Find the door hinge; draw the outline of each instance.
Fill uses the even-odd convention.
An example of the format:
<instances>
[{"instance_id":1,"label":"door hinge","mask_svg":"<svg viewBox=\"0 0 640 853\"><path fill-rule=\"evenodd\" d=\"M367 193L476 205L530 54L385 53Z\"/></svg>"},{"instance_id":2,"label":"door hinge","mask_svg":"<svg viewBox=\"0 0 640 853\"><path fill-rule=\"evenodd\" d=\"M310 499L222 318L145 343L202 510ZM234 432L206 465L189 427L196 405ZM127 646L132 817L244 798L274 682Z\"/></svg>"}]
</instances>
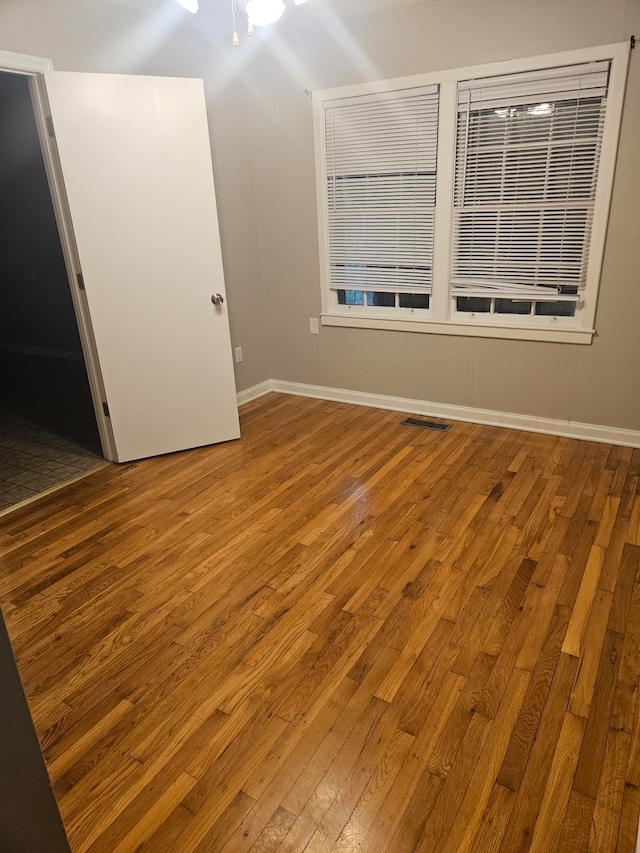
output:
<instances>
[{"instance_id":1,"label":"door hinge","mask_svg":"<svg viewBox=\"0 0 640 853\"><path fill-rule=\"evenodd\" d=\"M108 408L108 404L105 400L102 404L103 411L106 417L110 417L109 406Z\"/></svg>"},{"instance_id":2,"label":"door hinge","mask_svg":"<svg viewBox=\"0 0 640 853\"><path fill-rule=\"evenodd\" d=\"M47 132L50 138L55 138L55 132L52 117L47 115L46 121Z\"/></svg>"},{"instance_id":3,"label":"door hinge","mask_svg":"<svg viewBox=\"0 0 640 853\"><path fill-rule=\"evenodd\" d=\"M78 272L76 276L79 289L83 291L85 291L85 287L84 278L82 272Z\"/></svg>"}]
</instances>

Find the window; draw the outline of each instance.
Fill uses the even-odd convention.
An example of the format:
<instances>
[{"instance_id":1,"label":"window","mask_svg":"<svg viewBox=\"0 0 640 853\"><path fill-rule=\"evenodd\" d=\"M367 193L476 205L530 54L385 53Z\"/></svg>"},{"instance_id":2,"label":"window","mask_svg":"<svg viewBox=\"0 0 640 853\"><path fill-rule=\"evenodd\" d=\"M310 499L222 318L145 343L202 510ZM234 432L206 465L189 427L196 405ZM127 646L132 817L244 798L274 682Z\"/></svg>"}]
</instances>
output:
<instances>
[{"instance_id":1,"label":"window","mask_svg":"<svg viewBox=\"0 0 640 853\"><path fill-rule=\"evenodd\" d=\"M628 56L627 44L443 73L314 94L316 129L324 324L533 339L584 342L591 341Z\"/></svg>"},{"instance_id":2,"label":"window","mask_svg":"<svg viewBox=\"0 0 640 853\"><path fill-rule=\"evenodd\" d=\"M340 306L399 311L429 310L432 273L438 114L438 87L423 88L334 101L327 105L324 115L326 162L326 184L329 243L330 285Z\"/></svg>"},{"instance_id":3,"label":"window","mask_svg":"<svg viewBox=\"0 0 640 853\"><path fill-rule=\"evenodd\" d=\"M451 289L454 311L543 316L574 317L586 274L610 63L604 62L467 82L458 84L458 106Z\"/></svg>"}]
</instances>

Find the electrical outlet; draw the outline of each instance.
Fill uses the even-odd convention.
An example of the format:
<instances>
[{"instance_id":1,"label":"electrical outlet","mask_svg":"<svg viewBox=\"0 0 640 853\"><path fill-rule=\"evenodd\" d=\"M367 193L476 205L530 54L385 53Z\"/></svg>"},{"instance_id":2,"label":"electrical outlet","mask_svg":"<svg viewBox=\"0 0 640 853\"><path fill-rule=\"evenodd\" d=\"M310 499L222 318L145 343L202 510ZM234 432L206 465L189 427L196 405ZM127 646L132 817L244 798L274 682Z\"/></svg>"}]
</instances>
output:
<instances>
[{"instance_id":1,"label":"electrical outlet","mask_svg":"<svg viewBox=\"0 0 640 853\"><path fill-rule=\"evenodd\" d=\"M241 348L240 346L235 348L235 362L240 364L243 360L242 346Z\"/></svg>"},{"instance_id":2,"label":"electrical outlet","mask_svg":"<svg viewBox=\"0 0 640 853\"><path fill-rule=\"evenodd\" d=\"M320 334L319 333L319 325L318 318L310 318L310 333L316 335Z\"/></svg>"}]
</instances>

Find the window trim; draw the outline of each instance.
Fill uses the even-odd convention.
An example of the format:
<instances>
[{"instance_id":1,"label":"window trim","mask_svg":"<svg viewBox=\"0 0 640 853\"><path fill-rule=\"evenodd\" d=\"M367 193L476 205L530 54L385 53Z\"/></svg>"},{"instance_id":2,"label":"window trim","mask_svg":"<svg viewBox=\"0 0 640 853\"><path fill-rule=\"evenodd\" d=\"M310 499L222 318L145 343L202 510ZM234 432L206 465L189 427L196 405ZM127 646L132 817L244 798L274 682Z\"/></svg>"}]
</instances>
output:
<instances>
[{"instance_id":1,"label":"window trim","mask_svg":"<svg viewBox=\"0 0 640 853\"><path fill-rule=\"evenodd\" d=\"M313 110L322 309L320 322L327 326L354 327L441 334L590 344L595 333L594 325L610 207L630 50L629 42L624 42L575 50L359 84L313 92ZM572 318L555 318L534 323L528 315L505 315L505 320L489 323L474 318L464 319L452 311L449 284L453 222L454 181L458 83L472 78L498 76L599 60L611 60L611 68L590 244L586 286L582 292L578 323ZM376 313L381 309L359 310L340 310L330 282L324 127L324 103L328 101L426 86L438 84L440 88L433 271L433 279L429 317L386 316Z\"/></svg>"}]
</instances>

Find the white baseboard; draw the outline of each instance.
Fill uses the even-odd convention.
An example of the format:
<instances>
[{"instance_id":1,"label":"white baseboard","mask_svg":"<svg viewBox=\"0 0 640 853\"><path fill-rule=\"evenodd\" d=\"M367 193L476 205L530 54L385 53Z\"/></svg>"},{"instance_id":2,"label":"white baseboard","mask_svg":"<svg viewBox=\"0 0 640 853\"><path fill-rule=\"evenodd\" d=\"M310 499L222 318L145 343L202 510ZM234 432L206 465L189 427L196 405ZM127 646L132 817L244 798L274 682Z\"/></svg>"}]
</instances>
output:
<instances>
[{"instance_id":1,"label":"white baseboard","mask_svg":"<svg viewBox=\"0 0 640 853\"><path fill-rule=\"evenodd\" d=\"M238 393L238 406L271 392L275 392L365 406L460 421L470 422L611 444L640 448L640 431L585 423L544 418L528 415L511 413L404 398L279 380L268 380Z\"/></svg>"},{"instance_id":2,"label":"white baseboard","mask_svg":"<svg viewBox=\"0 0 640 853\"><path fill-rule=\"evenodd\" d=\"M237 393L237 401L238 407L260 397L274 390L273 385L273 381L270 379L258 384Z\"/></svg>"}]
</instances>

